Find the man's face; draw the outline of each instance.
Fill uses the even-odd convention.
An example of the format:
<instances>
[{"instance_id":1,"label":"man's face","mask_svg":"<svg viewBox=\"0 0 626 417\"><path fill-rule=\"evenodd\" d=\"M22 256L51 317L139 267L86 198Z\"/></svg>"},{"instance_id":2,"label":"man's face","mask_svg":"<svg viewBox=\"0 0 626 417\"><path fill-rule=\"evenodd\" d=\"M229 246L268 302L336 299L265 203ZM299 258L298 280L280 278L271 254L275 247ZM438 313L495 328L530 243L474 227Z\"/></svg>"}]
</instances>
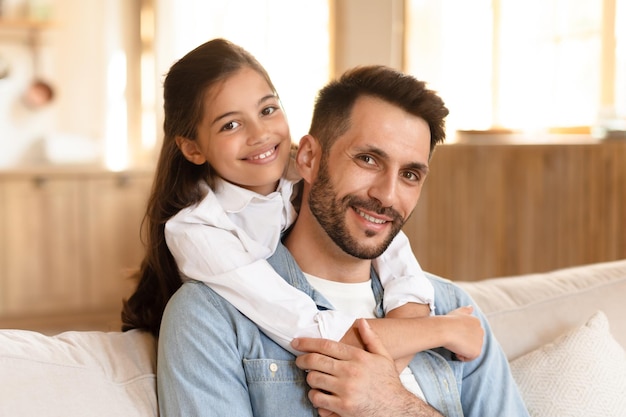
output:
<instances>
[{"instance_id":1,"label":"man's face","mask_svg":"<svg viewBox=\"0 0 626 417\"><path fill-rule=\"evenodd\" d=\"M352 110L350 129L336 140L327 156L322 158L317 175L311 186L309 201L310 210L324 230L341 249L352 256L363 259L372 259L381 255L409 217L417 202L428 171L428 161L430 149L430 129L424 120L382 100L370 97L360 97Z\"/></svg>"}]
</instances>

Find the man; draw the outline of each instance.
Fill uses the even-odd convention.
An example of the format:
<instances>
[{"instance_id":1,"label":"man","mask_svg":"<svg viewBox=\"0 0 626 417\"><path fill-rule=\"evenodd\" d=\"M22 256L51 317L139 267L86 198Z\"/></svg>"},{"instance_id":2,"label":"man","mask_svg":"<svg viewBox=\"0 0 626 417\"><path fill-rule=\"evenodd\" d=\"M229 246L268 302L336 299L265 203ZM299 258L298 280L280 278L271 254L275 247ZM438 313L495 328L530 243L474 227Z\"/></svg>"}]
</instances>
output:
<instances>
[{"instance_id":1,"label":"man","mask_svg":"<svg viewBox=\"0 0 626 417\"><path fill-rule=\"evenodd\" d=\"M527 416L504 356L480 312L476 312L486 331L481 357L465 363L443 348L417 353L409 364L419 392L407 392L398 375L393 361L367 321L360 321L357 329L366 350L322 339L295 339L292 347L305 353L294 362L294 356L271 341L255 325L205 285L193 282L185 283L169 302L164 316L159 347L158 389L162 415L306 416L319 415L363 416ZM302 199L298 219L269 261L287 282L311 296L321 308L333 308L336 299L329 287L336 284L341 290L365 283L366 293L380 316L382 289L371 264L395 236L417 204L433 150L444 137L443 121L448 112L441 100L420 81L384 67L364 67L349 72L319 92L310 133L301 140L296 162L303 179ZM436 314L445 314L472 303L469 297L450 282L431 277L435 292ZM405 319L408 338L429 337L411 332L411 319ZM359 300L351 298L346 305L355 305ZM351 290L343 291L350 298Z\"/></svg>"}]
</instances>

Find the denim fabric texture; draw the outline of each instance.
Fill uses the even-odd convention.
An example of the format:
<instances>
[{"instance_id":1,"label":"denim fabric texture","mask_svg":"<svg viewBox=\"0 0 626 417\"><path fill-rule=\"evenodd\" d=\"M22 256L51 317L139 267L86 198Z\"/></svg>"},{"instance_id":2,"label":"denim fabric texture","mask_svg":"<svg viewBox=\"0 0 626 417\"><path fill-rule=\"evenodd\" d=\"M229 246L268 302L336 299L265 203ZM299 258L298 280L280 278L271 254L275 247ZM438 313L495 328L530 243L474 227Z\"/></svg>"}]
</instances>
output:
<instances>
[{"instance_id":1,"label":"denim fabric texture","mask_svg":"<svg viewBox=\"0 0 626 417\"><path fill-rule=\"evenodd\" d=\"M261 332L256 325L206 285L194 280L184 284L171 299L164 314L158 346L158 397L161 416L286 416L293 417L318 415L307 398L308 387L305 380L305 373L295 366L293 355L279 346ZM435 349L417 353L410 366L429 403L447 417L529 416L512 376L506 358L479 309L475 305L475 313L481 320L486 331L482 354L478 359L468 362L457 361L451 352L444 349ZM332 309L330 303L310 286L287 249L281 244L268 261L287 282L306 293L315 300L319 309ZM435 288L435 314L444 314L456 308L474 303L466 293L453 283L430 274L426 274ZM383 314L383 289L372 268L372 286L378 305L378 316Z\"/></svg>"}]
</instances>

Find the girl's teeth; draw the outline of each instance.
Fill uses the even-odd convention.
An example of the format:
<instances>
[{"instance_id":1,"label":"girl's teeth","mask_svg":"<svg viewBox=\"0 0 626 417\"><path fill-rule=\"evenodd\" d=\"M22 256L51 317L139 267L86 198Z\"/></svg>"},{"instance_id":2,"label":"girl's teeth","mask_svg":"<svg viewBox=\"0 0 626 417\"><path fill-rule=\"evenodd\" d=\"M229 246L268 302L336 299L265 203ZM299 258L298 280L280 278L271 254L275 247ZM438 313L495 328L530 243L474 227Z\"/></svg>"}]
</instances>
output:
<instances>
[{"instance_id":1,"label":"girl's teeth","mask_svg":"<svg viewBox=\"0 0 626 417\"><path fill-rule=\"evenodd\" d=\"M274 150L275 149L272 149L264 153L257 156L250 158L254 160L259 159L264 159L269 156L273 154Z\"/></svg>"}]
</instances>

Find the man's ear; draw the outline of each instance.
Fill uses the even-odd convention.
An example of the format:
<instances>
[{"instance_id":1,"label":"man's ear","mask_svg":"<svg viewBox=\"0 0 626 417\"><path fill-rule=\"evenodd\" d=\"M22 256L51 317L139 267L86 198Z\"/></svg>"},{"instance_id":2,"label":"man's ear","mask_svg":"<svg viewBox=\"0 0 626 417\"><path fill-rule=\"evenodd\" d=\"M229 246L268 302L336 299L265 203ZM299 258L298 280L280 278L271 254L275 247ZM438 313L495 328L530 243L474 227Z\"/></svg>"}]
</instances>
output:
<instances>
[{"instance_id":1,"label":"man's ear","mask_svg":"<svg viewBox=\"0 0 626 417\"><path fill-rule=\"evenodd\" d=\"M187 160L197 165L201 165L206 162L206 158L201 151L198 146L197 141L192 140L181 136L176 136L175 140L177 145L181 152Z\"/></svg>"},{"instance_id":2,"label":"man's ear","mask_svg":"<svg viewBox=\"0 0 626 417\"><path fill-rule=\"evenodd\" d=\"M299 173L306 182L311 183L312 179L316 176L321 156L321 148L317 139L308 134L301 138L296 156L296 163Z\"/></svg>"}]
</instances>

